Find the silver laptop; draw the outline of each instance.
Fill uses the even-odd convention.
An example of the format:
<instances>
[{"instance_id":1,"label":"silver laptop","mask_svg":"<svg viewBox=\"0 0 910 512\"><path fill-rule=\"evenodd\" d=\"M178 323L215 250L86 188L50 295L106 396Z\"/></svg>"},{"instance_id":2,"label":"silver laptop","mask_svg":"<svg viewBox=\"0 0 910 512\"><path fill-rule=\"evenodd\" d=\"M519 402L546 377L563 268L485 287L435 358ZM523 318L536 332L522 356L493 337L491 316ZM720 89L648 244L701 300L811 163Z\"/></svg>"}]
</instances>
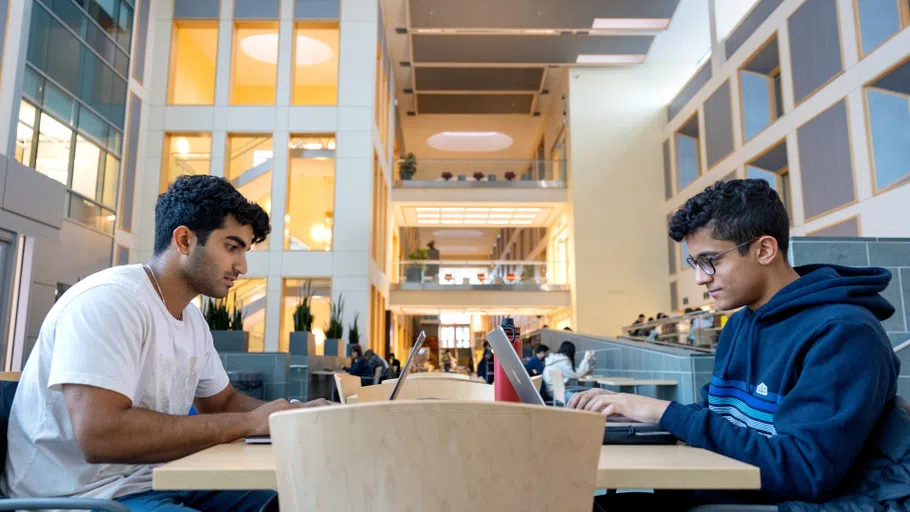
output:
<instances>
[{"instance_id":1,"label":"silver laptop","mask_svg":"<svg viewBox=\"0 0 910 512\"><path fill-rule=\"evenodd\" d=\"M520 358L513 348L509 339L505 332L500 326L485 336L491 347L495 356L506 373L514 389L523 403L537 405L546 405L536 387L531 380L529 375Z\"/></svg>"},{"instance_id":2,"label":"silver laptop","mask_svg":"<svg viewBox=\"0 0 910 512\"><path fill-rule=\"evenodd\" d=\"M406 379L413 364L417 354L420 350L426 338L425 332L421 331L416 340L414 346L411 350L409 355L404 365L401 370L398 380L393 388L389 398L390 401L396 399Z\"/></svg>"}]
</instances>

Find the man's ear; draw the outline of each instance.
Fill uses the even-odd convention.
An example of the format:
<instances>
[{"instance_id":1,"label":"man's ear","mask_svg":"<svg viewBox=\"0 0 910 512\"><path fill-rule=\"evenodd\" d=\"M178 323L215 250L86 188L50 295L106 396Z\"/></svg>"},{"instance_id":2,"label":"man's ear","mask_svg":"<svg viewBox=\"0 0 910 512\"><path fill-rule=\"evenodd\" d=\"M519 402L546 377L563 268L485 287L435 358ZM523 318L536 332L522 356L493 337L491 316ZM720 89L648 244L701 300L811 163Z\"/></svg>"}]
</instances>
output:
<instances>
[{"instance_id":1,"label":"man's ear","mask_svg":"<svg viewBox=\"0 0 910 512\"><path fill-rule=\"evenodd\" d=\"M779 249L777 241L773 236L762 236L754 244L757 249L756 257L759 264L763 265L767 265L771 264L779 252Z\"/></svg>"},{"instance_id":2,"label":"man's ear","mask_svg":"<svg viewBox=\"0 0 910 512\"><path fill-rule=\"evenodd\" d=\"M173 233L173 241L179 253L184 256L188 256L198 242L198 240L194 232L185 226L178 226Z\"/></svg>"}]
</instances>

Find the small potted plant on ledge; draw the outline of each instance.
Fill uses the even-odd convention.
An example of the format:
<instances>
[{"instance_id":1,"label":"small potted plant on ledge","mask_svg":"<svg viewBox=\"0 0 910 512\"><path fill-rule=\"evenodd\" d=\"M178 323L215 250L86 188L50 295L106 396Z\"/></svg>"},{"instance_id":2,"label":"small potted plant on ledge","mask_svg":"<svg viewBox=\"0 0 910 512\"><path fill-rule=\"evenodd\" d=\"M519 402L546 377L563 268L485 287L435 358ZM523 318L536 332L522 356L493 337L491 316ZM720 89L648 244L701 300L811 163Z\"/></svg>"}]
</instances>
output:
<instances>
[{"instance_id":1,"label":"small potted plant on ledge","mask_svg":"<svg viewBox=\"0 0 910 512\"><path fill-rule=\"evenodd\" d=\"M484 178L484 174L481 172L475 172L473 175L476 181L480 181Z\"/></svg>"},{"instance_id":2,"label":"small potted plant on ledge","mask_svg":"<svg viewBox=\"0 0 910 512\"><path fill-rule=\"evenodd\" d=\"M338 356L344 352L339 353L339 345L343 343L343 326L342 321L344 309L344 300L342 294L339 294L337 301L331 305L330 319L329 324L324 327L326 338L324 346L324 356Z\"/></svg>"},{"instance_id":3,"label":"small potted plant on ledge","mask_svg":"<svg viewBox=\"0 0 910 512\"><path fill-rule=\"evenodd\" d=\"M414 175L417 171L417 161L414 153L408 153L403 160L399 161L399 176L401 180L411 180Z\"/></svg>"},{"instance_id":4,"label":"small potted plant on ledge","mask_svg":"<svg viewBox=\"0 0 910 512\"><path fill-rule=\"evenodd\" d=\"M504 176L508 181L512 181L515 179L516 175L514 172L510 171L504 174Z\"/></svg>"},{"instance_id":5,"label":"small potted plant on ledge","mask_svg":"<svg viewBox=\"0 0 910 512\"><path fill-rule=\"evenodd\" d=\"M414 282L419 283L423 282L423 278L425 266L426 265L414 262L421 260L426 260L428 257L426 249L417 249L408 254L408 258L409 262L406 268L406 282Z\"/></svg>"},{"instance_id":6,"label":"small potted plant on ledge","mask_svg":"<svg viewBox=\"0 0 910 512\"><path fill-rule=\"evenodd\" d=\"M315 342L315 338L312 332L313 315L311 310L312 304L312 283L308 280L300 288L298 295L298 301L293 314L294 331L290 333L289 346L289 352L292 354L307 355L316 355Z\"/></svg>"},{"instance_id":7,"label":"small potted plant on ledge","mask_svg":"<svg viewBox=\"0 0 910 512\"><path fill-rule=\"evenodd\" d=\"M453 176L454 175L450 172L446 171L441 174L441 177L446 181L450 181Z\"/></svg>"},{"instance_id":8,"label":"small potted plant on ledge","mask_svg":"<svg viewBox=\"0 0 910 512\"><path fill-rule=\"evenodd\" d=\"M247 352L249 348L249 333L243 330L243 317L242 306L235 298L233 311L229 311L225 301L221 299L217 300L208 298L203 305L203 314L212 334L213 344L217 352Z\"/></svg>"},{"instance_id":9,"label":"small potted plant on ledge","mask_svg":"<svg viewBox=\"0 0 910 512\"><path fill-rule=\"evenodd\" d=\"M348 339L349 343L345 348L345 355L350 358L350 347L359 344L360 341L358 323L359 317L359 313L355 313L353 323L349 326Z\"/></svg>"}]
</instances>

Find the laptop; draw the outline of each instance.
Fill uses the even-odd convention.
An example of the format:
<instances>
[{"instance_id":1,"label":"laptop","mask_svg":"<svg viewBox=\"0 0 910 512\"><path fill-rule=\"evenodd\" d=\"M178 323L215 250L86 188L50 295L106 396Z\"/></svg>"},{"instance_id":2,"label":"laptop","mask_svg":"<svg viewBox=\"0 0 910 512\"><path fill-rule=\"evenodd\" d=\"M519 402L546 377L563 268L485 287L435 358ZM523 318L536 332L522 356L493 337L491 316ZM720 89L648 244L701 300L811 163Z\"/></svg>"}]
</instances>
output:
<instances>
[{"instance_id":1,"label":"laptop","mask_svg":"<svg viewBox=\"0 0 910 512\"><path fill-rule=\"evenodd\" d=\"M495 356L500 363L522 403L537 405L546 405L535 385L531 382L529 374L512 346L508 337L502 327L498 327L486 335L486 339L490 344ZM603 444L676 444L677 438L656 424L651 424L635 422L627 418L612 420L608 418L605 427Z\"/></svg>"},{"instance_id":2,"label":"laptop","mask_svg":"<svg viewBox=\"0 0 910 512\"><path fill-rule=\"evenodd\" d=\"M425 332L421 331L416 340L414 346L411 350L409 355L402 369L398 379L390 395L389 400L391 401L396 399L408 375L416 357L422 346L426 338Z\"/></svg>"}]
</instances>

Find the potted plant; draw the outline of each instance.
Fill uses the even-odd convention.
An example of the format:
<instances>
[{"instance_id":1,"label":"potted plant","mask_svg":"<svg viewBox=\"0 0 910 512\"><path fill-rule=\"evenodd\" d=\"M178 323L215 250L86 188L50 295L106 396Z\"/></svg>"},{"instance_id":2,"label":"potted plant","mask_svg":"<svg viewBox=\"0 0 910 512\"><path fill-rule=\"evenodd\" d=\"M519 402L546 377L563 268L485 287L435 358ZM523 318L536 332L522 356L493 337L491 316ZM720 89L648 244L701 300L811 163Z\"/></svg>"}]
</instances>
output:
<instances>
[{"instance_id":1,"label":"potted plant","mask_svg":"<svg viewBox=\"0 0 910 512\"><path fill-rule=\"evenodd\" d=\"M417 163L415 153L407 153L404 159L399 161L399 176L401 180L411 180L413 176L417 171Z\"/></svg>"},{"instance_id":2,"label":"potted plant","mask_svg":"<svg viewBox=\"0 0 910 512\"><path fill-rule=\"evenodd\" d=\"M509 171L504 174L505 178L509 181L513 181L516 176L515 172Z\"/></svg>"},{"instance_id":3,"label":"potted plant","mask_svg":"<svg viewBox=\"0 0 910 512\"><path fill-rule=\"evenodd\" d=\"M324 348L324 356L339 356L339 344L343 344L343 326L342 321L344 309L344 302L343 295L339 294L337 301L331 305L330 319L329 324L324 327L326 338Z\"/></svg>"},{"instance_id":4,"label":"potted plant","mask_svg":"<svg viewBox=\"0 0 910 512\"><path fill-rule=\"evenodd\" d=\"M484 174L481 172L475 172L473 175L476 181L480 181L484 178Z\"/></svg>"},{"instance_id":5,"label":"potted plant","mask_svg":"<svg viewBox=\"0 0 910 512\"><path fill-rule=\"evenodd\" d=\"M219 352L247 352L249 347L249 333L243 330L243 317L242 306L235 298L233 311L229 311L225 300L208 298L203 305L203 314L211 332L215 349Z\"/></svg>"},{"instance_id":6,"label":"potted plant","mask_svg":"<svg viewBox=\"0 0 910 512\"><path fill-rule=\"evenodd\" d=\"M524 265L522 269L521 278L521 283L532 281L534 281L535 277L535 271L534 266L530 265Z\"/></svg>"},{"instance_id":7,"label":"potted plant","mask_svg":"<svg viewBox=\"0 0 910 512\"><path fill-rule=\"evenodd\" d=\"M408 255L409 262L406 268L406 282L415 282L419 283L423 281L425 265L420 263L413 263L416 261L428 259L427 251L424 247L413 251Z\"/></svg>"},{"instance_id":8,"label":"potted plant","mask_svg":"<svg viewBox=\"0 0 910 512\"><path fill-rule=\"evenodd\" d=\"M293 314L294 330L290 333L289 346L289 352L292 354L307 355L316 355L315 342L315 338L312 332L313 315L311 310L312 306L312 282L308 279L300 288L298 294L298 300Z\"/></svg>"},{"instance_id":9,"label":"potted plant","mask_svg":"<svg viewBox=\"0 0 910 512\"><path fill-rule=\"evenodd\" d=\"M360 338L358 325L359 313L355 313L353 323L349 326L348 341L348 345L346 346L345 355L350 357L350 347L356 344L360 344Z\"/></svg>"},{"instance_id":10,"label":"potted plant","mask_svg":"<svg viewBox=\"0 0 910 512\"><path fill-rule=\"evenodd\" d=\"M441 174L441 176L445 181L449 181L453 176L454 175L450 172L446 171Z\"/></svg>"}]
</instances>

